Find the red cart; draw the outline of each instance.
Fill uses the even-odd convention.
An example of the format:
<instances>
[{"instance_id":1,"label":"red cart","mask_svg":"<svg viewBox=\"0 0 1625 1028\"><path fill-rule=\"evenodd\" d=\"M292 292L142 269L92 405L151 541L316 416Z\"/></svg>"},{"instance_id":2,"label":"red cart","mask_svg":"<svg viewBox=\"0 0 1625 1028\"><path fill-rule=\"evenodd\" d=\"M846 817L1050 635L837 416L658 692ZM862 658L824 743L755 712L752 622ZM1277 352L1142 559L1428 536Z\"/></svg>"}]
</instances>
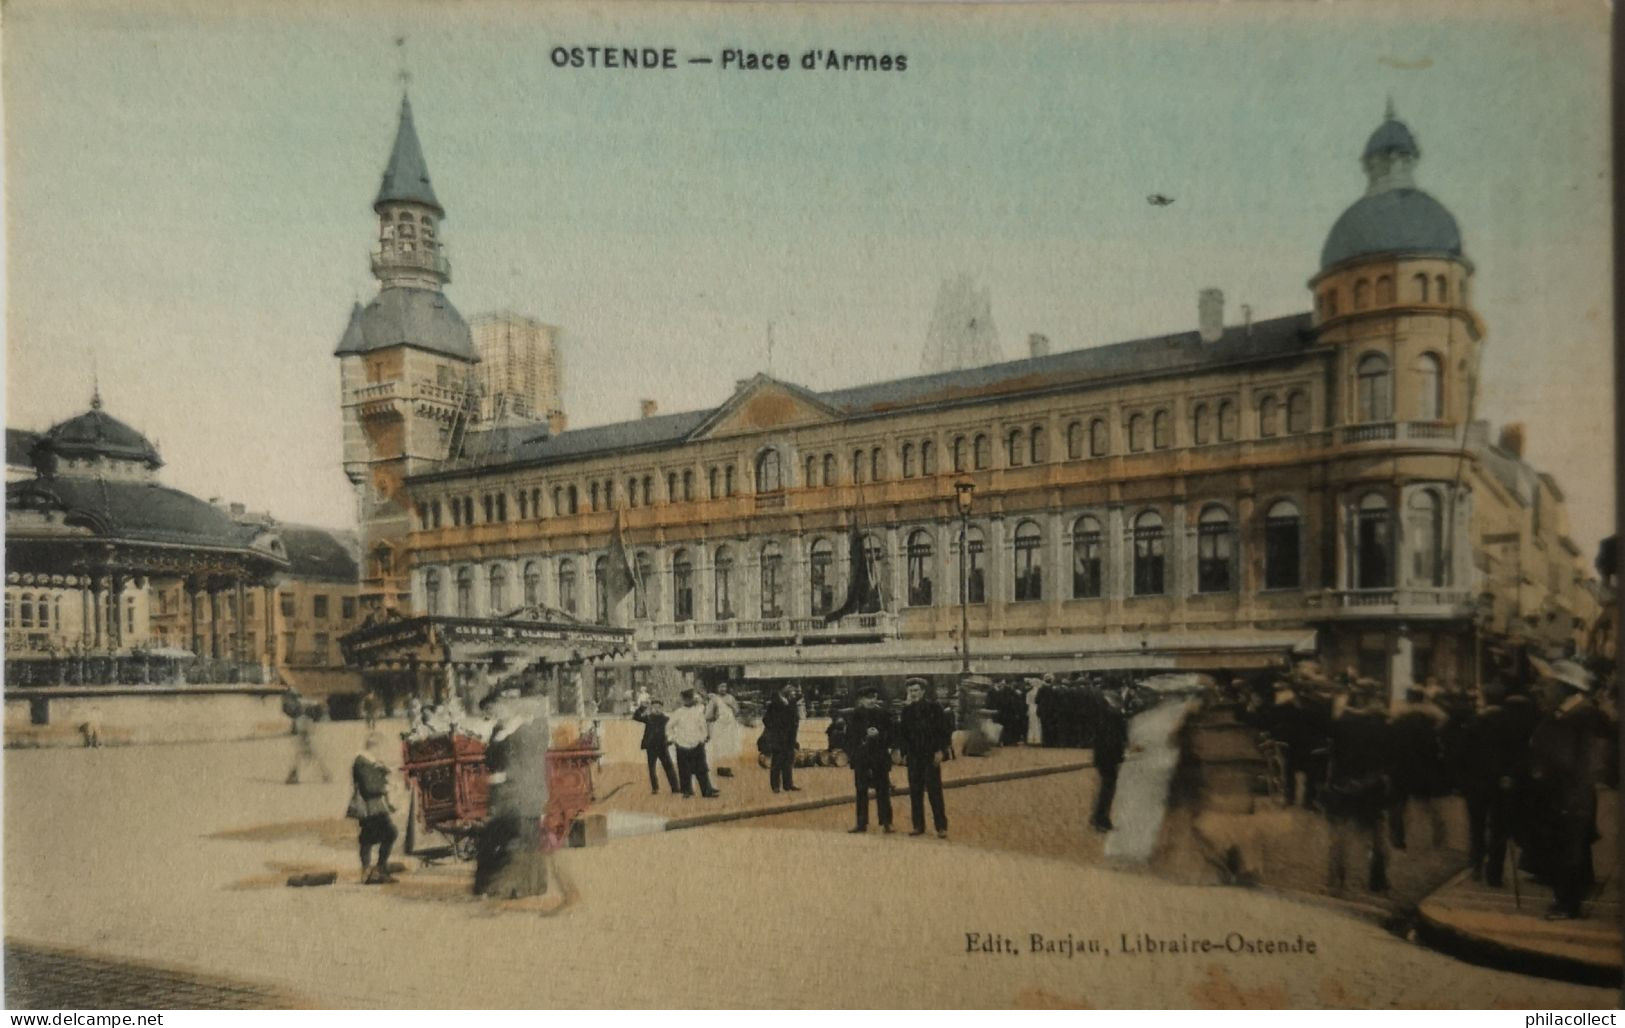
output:
<instances>
[{"instance_id":1,"label":"red cart","mask_svg":"<svg viewBox=\"0 0 1625 1028\"><path fill-rule=\"evenodd\" d=\"M450 856L469 861L475 855L479 834L489 816L490 770L486 763L486 745L482 740L455 733L418 740L403 740L403 770L409 786L410 796L405 852L428 862ZM420 849L416 846L416 830L420 821L424 831L438 833L448 840L445 846Z\"/></svg>"}]
</instances>

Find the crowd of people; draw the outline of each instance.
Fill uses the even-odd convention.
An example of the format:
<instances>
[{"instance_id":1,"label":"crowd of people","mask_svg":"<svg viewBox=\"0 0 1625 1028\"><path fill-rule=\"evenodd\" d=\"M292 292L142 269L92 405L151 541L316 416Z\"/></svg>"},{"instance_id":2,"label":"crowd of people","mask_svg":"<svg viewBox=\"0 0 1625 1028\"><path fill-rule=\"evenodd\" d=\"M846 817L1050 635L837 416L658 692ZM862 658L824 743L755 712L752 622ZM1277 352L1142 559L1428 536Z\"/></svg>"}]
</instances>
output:
<instances>
[{"instance_id":1,"label":"crowd of people","mask_svg":"<svg viewBox=\"0 0 1625 1028\"><path fill-rule=\"evenodd\" d=\"M1555 920L1580 917L1595 882L1590 851L1597 836L1597 785L1614 782L1618 764L1612 698L1585 667L1573 660L1525 657L1493 669L1478 690L1455 689L1431 679L1393 703L1377 683L1348 672L1334 679L1313 662L1301 662L1291 673L1263 684L1251 695L1247 712L1278 756L1281 800L1325 813L1332 831L1327 883L1336 890L1346 885L1349 851L1358 844L1368 850L1367 888L1376 892L1388 890L1388 851L1412 844L1406 825L1411 811L1428 827L1428 842L1437 847L1446 843L1442 798L1458 793L1466 800L1471 876L1491 887L1503 888L1509 873L1509 847L1516 853L1510 872L1550 886L1554 897L1546 916Z\"/></svg>"}]
</instances>

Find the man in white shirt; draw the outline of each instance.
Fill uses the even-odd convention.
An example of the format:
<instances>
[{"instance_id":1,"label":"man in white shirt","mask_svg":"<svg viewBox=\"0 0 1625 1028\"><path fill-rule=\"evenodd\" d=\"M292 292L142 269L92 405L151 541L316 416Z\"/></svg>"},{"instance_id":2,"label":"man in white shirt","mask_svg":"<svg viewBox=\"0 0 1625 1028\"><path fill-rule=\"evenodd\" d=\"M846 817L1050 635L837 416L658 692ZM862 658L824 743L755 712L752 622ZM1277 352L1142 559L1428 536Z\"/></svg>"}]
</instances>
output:
<instances>
[{"instance_id":1,"label":"man in white shirt","mask_svg":"<svg viewBox=\"0 0 1625 1028\"><path fill-rule=\"evenodd\" d=\"M705 745L709 736L709 725L695 690L686 689L681 692L682 705L669 716L667 727L667 737L676 747L678 776L682 793L685 798L692 798L693 780L698 777L703 797L712 798L720 795L711 782L705 752Z\"/></svg>"}]
</instances>

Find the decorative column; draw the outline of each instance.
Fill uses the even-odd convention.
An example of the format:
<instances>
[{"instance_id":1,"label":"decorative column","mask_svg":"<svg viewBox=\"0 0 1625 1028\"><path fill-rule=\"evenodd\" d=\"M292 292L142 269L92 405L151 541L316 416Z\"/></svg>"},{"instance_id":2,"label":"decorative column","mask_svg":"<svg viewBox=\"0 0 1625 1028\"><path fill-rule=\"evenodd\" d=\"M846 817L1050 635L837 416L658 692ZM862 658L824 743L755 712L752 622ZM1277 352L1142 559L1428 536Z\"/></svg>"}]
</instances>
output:
<instances>
[{"instance_id":1,"label":"decorative column","mask_svg":"<svg viewBox=\"0 0 1625 1028\"><path fill-rule=\"evenodd\" d=\"M239 574L235 580L235 600L236 608L233 620L233 635L232 658L234 662L241 663L245 662L245 652L246 590L246 583Z\"/></svg>"},{"instance_id":2,"label":"decorative column","mask_svg":"<svg viewBox=\"0 0 1625 1028\"><path fill-rule=\"evenodd\" d=\"M1107 508L1105 534L1105 574L1104 591L1108 601L1108 621L1115 626L1121 627L1125 600L1132 592L1132 582L1129 570L1132 565L1133 539L1125 523L1123 507L1119 504L1112 504Z\"/></svg>"},{"instance_id":3,"label":"decorative column","mask_svg":"<svg viewBox=\"0 0 1625 1028\"><path fill-rule=\"evenodd\" d=\"M268 583L263 586L265 644L263 649L265 669L269 680L271 670L276 666L276 640L275 625L277 594L274 585Z\"/></svg>"},{"instance_id":4,"label":"decorative column","mask_svg":"<svg viewBox=\"0 0 1625 1028\"><path fill-rule=\"evenodd\" d=\"M104 594L101 574L93 573L91 580L92 603L94 610L94 625L93 646L95 650L99 651L103 650L103 630L105 618L103 613L102 598Z\"/></svg>"},{"instance_id":5,"label":"decorative column","mask_svg":"<svg viewBox=\"0 0 1625 1028\"><path fill-rule=\"evenodd\" d=\"M207 604L209 615L209 633L210 639L209 654L211 659L218 660L222 658L219 628L220 616L220 601L219 591L212 578L206 587Z\"/></svg>"},{"instance_id":6,"label":"decorative column","mask_svg":"<svg viewBox=\"0 0 1625 1028\"><path fill-rule=\"evenodd\" d=\"M91 579L86 575L79 575L78 584L81 601L81 626L79 635L80 649L85 650L91 647L93 639L93 631L92 623L93 613Z\"/></svg>"},{"instance_id":7,"label":"decorative column","mask_svg":"<svg viewBox=\"0 0 1625 1028\"><path fill-rule=\"evenodd\" d=\"M1052 628L1060 624L1061 620L1063 598L1069 585L1065 555L1065 518L1061 510L1053 509L1046 519L1049 527L1046 533L1043 575L1044 579L1043 596L1047 617L1047 626Z\"/></svg>"}]
</instances>

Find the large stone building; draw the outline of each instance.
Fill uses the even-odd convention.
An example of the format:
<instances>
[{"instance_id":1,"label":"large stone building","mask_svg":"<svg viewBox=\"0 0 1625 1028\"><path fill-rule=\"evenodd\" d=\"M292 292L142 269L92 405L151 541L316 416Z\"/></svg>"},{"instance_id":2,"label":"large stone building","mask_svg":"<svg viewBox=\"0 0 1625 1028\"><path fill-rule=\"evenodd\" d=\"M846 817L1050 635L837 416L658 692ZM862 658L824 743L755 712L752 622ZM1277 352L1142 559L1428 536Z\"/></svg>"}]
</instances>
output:
<instances>
[{"instance_id":1,"label":"large stone building","mask_svg":"<svg viewBox=\"0 0 1625 1028\"><path fill-rule=\"evenodd\" d=\"M387 238L379 305L419 312L417 336L346 335L342 346L349 468L366 469L390 531L388 593L403 610L469 619L538 605L594 622L619 618L610 608L612 537L619 531L639 585L628 612L638 649L598 669L603 690L664 666L703 676L791 677L835 688L856 676L1129 668L1249 669L1308 652L1399 688L1427 676L1466 682L1478 677L1482 636L1549 604L1583 607L1584 575L1561 518L1561 492L1473 421L1473 391L1487 330L1472 304L1472 267L1453 216L1414 182L1420 147L1391 110L1360 154L1368 189L1335 221L1309 282L1313 309L1293 316L1227 325L1217 289L1198 297L1196 330L961 370L820 392L762 375L743 383L721 407L562 432L484 433L425 390L471 364L467 333L440 295L440 251L389 255L390 225L432 226L443 213L423 177L405 188L395 169L423 164L405 113L414 164L397 147L377 205ZM1541 548L1539 579L1505 571L1507 539L1526 562ZM873 587L839 618L853 574L852 554ZM446 457L459 431L471 436L455 461Z\"/></svg>"}]
</instances>

